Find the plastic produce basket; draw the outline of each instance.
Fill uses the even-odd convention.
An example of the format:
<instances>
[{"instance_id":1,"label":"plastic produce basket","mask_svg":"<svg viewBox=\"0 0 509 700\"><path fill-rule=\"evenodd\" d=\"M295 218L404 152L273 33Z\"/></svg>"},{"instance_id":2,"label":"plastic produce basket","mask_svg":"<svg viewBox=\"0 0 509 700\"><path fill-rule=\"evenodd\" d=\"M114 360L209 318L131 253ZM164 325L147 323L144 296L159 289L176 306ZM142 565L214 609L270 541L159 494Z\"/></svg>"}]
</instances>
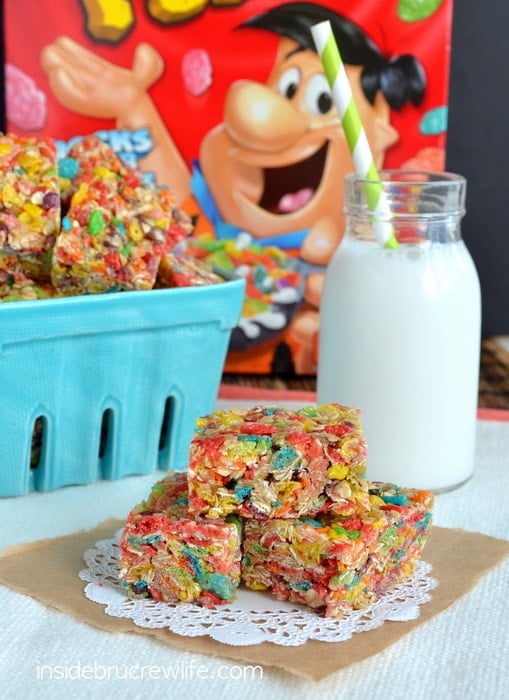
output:
<instances>
[{"instance_id":1,"label":"plastic produce basket","mask_svg":"<svg viewBox=\"0 0 509 700\"><path fill-rule=\"evenodd\" d=\"M245 284L240 279L209 286L107 294L0 304L0 497L17 496L32 490L49 491L68 485L91 483L99 479L117 479L124 476L187 467L189 445L196 418L214 409L231 333L240 316Z\"/></svg>"}]
</instances>

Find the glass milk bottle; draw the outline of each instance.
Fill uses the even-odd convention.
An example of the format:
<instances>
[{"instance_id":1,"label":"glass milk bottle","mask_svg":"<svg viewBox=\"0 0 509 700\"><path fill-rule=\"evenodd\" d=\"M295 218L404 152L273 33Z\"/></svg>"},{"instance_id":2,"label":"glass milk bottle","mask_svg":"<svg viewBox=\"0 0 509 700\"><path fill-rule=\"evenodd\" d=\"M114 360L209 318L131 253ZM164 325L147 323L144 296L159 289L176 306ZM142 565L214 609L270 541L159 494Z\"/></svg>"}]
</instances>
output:
<instances>
[{"instance_id":1,"label":"glass milk bottle","mask_svg":"<svg viewBox=\"0 0 509 700\"><path fill-rule=\"evenodd\" d=\"M345 178L346 233L327 268L321 302L317 396L319 403L338 402L359 408L368 447L367 475L370 480L387 481L403 486L442 491L463 484L473 474L481 335L481 303L479 282L475 266L461 236L460 224L464 211L466 182L463 177L448 173L388 171L380 173L392 217L391 222L400 246L389 250L375 240L373 219L366 202L365 180L353 174Z\"/></svg>"}]
</instances>

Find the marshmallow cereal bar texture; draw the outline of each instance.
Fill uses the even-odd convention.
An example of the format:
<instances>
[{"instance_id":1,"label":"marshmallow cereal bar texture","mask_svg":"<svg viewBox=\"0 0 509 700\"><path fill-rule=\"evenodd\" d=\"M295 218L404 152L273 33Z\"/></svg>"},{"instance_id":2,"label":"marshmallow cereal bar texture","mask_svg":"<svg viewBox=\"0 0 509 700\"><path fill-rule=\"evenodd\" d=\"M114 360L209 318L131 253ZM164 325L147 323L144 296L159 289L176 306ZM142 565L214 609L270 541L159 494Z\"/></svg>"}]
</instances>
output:
<instances>
[{"instance_id":1,"label":"marshmallow cereal bar texture","mask_svg":"<svg viewBox=\"0 0 509 700\"><path fill-rule=\"evenodd\" d=\"M303 407L295 411L280 407L256 407L249 409L236 408L217 412L198 419L190 450L189 477L189 510L191 514L214 518L236 513L247 518L296 518L332 510L339 514L350 514L370 507L365 476L366 446L357 410L336 404Z\"/></svg>"},{"instance_id":2,"label":"marshmallow cereal bar texture","mask_svg":"<svg viewBox=\"0 0 509 700\"><path fill-rule=\"evenodd\" d=\"M129 597L140 598L151 598L157 601L178 602L197 602L208 608L233 601L240 581L241 545L240 525L235 521L191 519L187 514L188 493L186 473L180 472L170 472L166 478L154 485L149 498L133 509L129 515L120 540L120 581Z\"/></svg>"},{"instance_id":3,"label":"marshmallow cereal bar texture","mask_svg":"<svg viewBox=\"0 0 509 700\"><path fill-rule=\"evenodd\" d=\"M396 487L391 484L371 483L370 490L371 511L344 517L335 517L329 513L322 517L294 520L276 519L263 521L245 520L243 566L243 581L247 587L256 590L269 590L279 599L304 604L327 617L341 617L345 611L367 607L399 583L411 578L415 563L420 555L430 529L434 497L430 492Z\"/></svg>"},{"instance_id":4,"label":"marshmallow cereal bar texture","mask_svg":"<svg viewBox=\"0 0 509 700\"><path fill-rule=\"evenodd\" d=\"M88 161L85 156L87 152L82 144L79 159L69 156L60 167L60 172L69 175L68 192L72 193L68 210L62 220L62 229L53 251L52 284L64 294L83 294L122 290L145 290L154 288L162 256L170 251L192 231L190 221L177 207L173 195L167 190L142 183L135 172L122 165L119 158L104 145L98 145L93 138L86 141L91 149ZM73 177L72 163L76 164L77 170Z\"/></svg>"},{"instance_id":5,"label":"marshmallow cereal bar texture","mask_svg":"<svg viewBox=\"0 0 509 700\"><path fill-rule=\"evenodd\" d=\"M16 255L18 267L30 277L39 280L46 281L50 278L51 251L60 227L60 198L55 145L51 139L20 136L9 134L0 134L0 269L6 269L10 256Z\"/></svg>"}]
</instances>

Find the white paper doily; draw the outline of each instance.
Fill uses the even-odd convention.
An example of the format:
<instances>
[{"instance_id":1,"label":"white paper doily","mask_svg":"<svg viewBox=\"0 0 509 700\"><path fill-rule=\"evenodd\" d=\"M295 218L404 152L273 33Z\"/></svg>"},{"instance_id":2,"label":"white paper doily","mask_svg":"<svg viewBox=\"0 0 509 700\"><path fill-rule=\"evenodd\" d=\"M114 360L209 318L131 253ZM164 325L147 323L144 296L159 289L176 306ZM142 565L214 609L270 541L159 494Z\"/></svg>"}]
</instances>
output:
<instances>
[{"instance_id":1,"label":"white paper doily","mask_svg":"<svg viewBox=\"0 0 509 700\"><path fill-rule=\"evenodd\" d=\"M97 542L93 548L86 551L84 557L87 567L78 574L87 584L84 591L87 598L105 606L105 613L114 617L128 618L142 628L166 628L182 636L208 636L224 644L243 646L267 642L287 646L299 646L310 640L337 642L348 640L355 633L369 631L380 626L386 621L405 621L416 619L420 613L419 606L431 600L429 592L438 586L438 581L429 576L432 568L427 562L419 561L412 579L398 586L367 609L347 612L342 619L325 618L302 606L278 600L270 594L250 591L240 587L236 602L212 609L189 603L173 603L155 602L149 599L134 600L127 597L118 581L119 531L114 538Z\"/></svg>"}]
</instances>

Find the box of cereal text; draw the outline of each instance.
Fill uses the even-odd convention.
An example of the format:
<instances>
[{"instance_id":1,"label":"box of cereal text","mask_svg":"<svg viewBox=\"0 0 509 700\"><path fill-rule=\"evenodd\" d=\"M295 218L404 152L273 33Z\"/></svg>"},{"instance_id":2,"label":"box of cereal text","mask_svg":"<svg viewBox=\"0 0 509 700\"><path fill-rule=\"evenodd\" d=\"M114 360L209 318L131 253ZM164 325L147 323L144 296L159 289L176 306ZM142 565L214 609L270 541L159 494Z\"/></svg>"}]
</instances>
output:
<instances>
[{"instance_id":1,"label":"box of cereal text","mask_svg":"<svg viewBox=\"0 0 509 700\"><path fill-rule=\"evenodd\" d=\"M194 223L194 235L185 243L186 251L215 267L247 278L242 316L231 337L225 372L314 376L317 367L320 291L326 265L341 240L343 229L342 192L344 174L355 169L309 28L322 21L330 20L377 166L442 170L445 166L452 0L321 0L317 2L278 2L274 0L67 0L64 4L46 0L4 0L5 131L54 137L61 157L81 137L95 132L127 162L142 171L147 180L171 189Z\"/></svg>"}]
</instances>

